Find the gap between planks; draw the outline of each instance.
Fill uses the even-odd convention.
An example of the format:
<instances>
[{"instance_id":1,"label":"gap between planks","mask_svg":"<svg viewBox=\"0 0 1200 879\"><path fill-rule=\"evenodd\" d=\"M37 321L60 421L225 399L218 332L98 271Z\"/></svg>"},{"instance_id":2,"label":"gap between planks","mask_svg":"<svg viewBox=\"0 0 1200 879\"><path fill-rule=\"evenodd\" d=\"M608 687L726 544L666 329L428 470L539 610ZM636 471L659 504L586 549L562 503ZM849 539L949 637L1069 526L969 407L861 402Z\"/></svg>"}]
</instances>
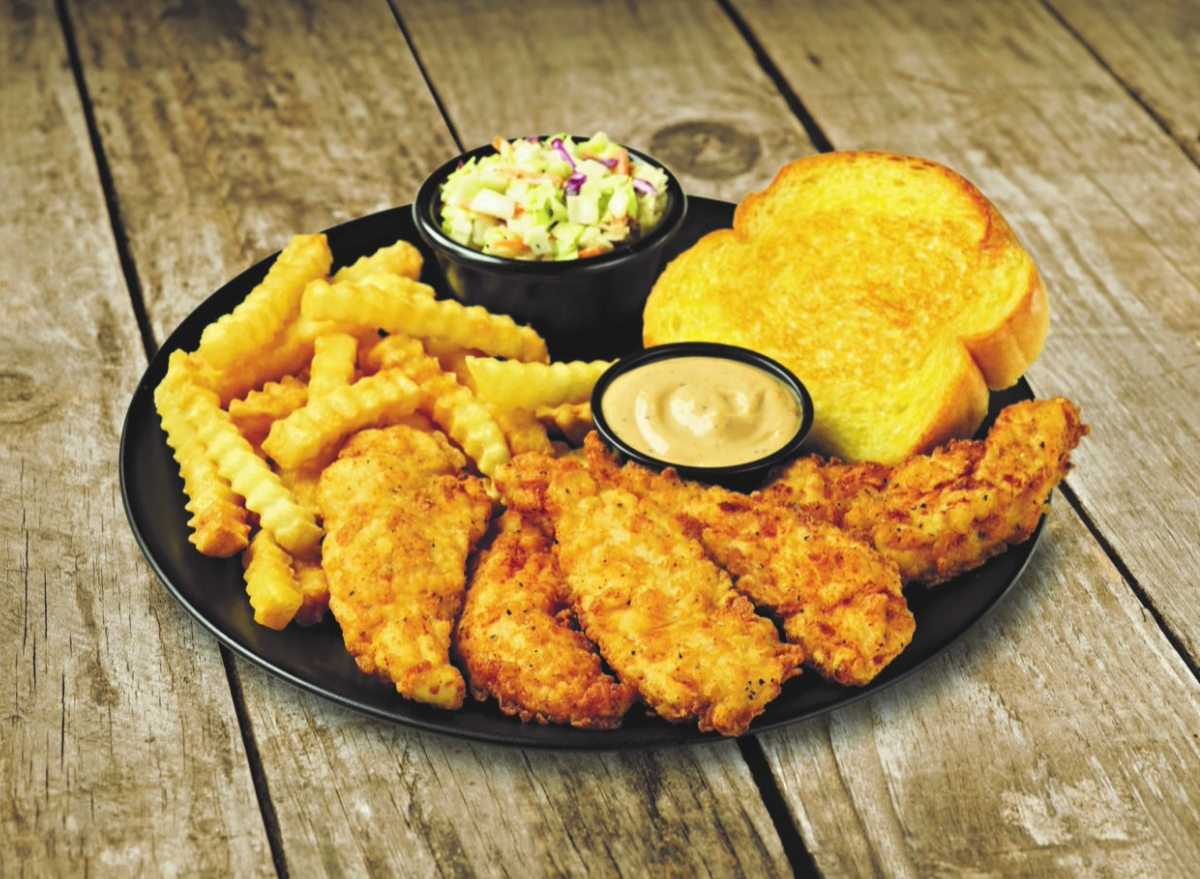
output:
<instances>
[{"instance_id":1,"label":"gap between planks","mask_svg":"<svg viewBox=\"0 0 1200 879\"><path fill-rule=\"evenodd\" d=\"M55 7L79 97L108 213L115 246L148 361L158 349L145 307L141 283L120 216L118 200L87 87L73 24L64 0L55 0ZM796 879L820 879L820 874L773 775L759 741L751 735L738 740L738 747L781 841L783 850ZM235 659L226 646L218 644L275 868L281 879L289 877L277 816L271 801L263 765L252 734ZM763 47L753 31L728 0L716 1L750 48L761 69L772 82L819 152L831 152L835 147ZM1064 482L1059 490L1193 676L1200 681L1200 668L1191 658L1109 541L1104 538L1068 484ZM1042 2L1046 9L1174 142L1174 136L1165 123L1064 19L1050 3ZM398 10L393 5L392 12L453 140L461 146L461 139L425 69Z\"/></svg>"},{"instance_id":2,"label":"gap between planks","mask_svg":"<svg viewBox=\"0 0 1200 879\"><path fill-rule=\"evenodd\" d=\"M73 24L65 0L55 0L55 8L78 94L109 219L111 231L121 270L126 282L135 319L138 327L147 361L151 360L158 349L145 306L142 286L120 215L115 185L103 147L84 73Z\"/></svg>"}]
</instances>

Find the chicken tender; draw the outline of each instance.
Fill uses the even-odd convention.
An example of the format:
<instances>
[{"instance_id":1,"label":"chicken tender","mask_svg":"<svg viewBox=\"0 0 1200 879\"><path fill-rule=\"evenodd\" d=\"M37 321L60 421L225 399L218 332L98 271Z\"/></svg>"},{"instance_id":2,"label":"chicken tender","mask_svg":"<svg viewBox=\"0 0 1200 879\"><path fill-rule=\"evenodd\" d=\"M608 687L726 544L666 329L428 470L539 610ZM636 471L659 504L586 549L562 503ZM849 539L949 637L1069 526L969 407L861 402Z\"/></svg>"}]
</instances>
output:
<instances>
[{"instance_id":1,"label":"chicken tender","mask_svg":"<svg viewBox=\"0 0 1200 879\"><path fill-rule=\"evenodd\" d=\"M511 506L552 526L568 593L581 626L622 681L633 683L647 705L671 723L697 719L700 730L739 736L779 693L783 682L799 672L804 653L799 647L781 641L772 621L757 615L752 603L734 589L729 575L708 558L702 547L673 520L625 489L596 480L579 458L556 459L537 454L517 456L498 473L498 485Z\"/></svg>"},{"instance_id":2,"label":"chicken tender","mask_svg":"<svg viewBox=\"0 0 1200 879\"><path fill-rule=\"evenodd\" d=\"M523 721L570 724L579 728L615 729L638 696L635 688L604 672L596 647L572 623L563 582L549 536L514 512L507 512L498 520L496 537L479 554L470 577L465 603L456 631L455 650L466 669L472 694L481 701L494 696L505 713L518 715Z\"/></svg>"},{"instance_id":3,"label":"chicken tender","mask_svg":"<svg viewBox=\"0 0 1200 879\"><path fill-rule=\"evenodd\" d=\"M754 498L715 486L682 480L671 470L658 473L629 462L620 466L595 433L584 443L590 471L636 495L642 502L675 519L684 531L699 541L711 558L734 577L734 587L781 620L787 639L803 648L806 663L825 677L844 685L866 685L910 644L915 628L896 568L867 543L826 522L803 515L769 498Z\"/></svg>"},{"instance_id":4,"label":"chicken tender","mask_svg":"<svg viewBox=\"0 0 1200 879\"><path fill-rule=\"evenodd\" d=\"M329 587L329 608L341 626L346 647L362 671L391 681L404 697L448 709L462 706L467 685L449 658L452 630L463 603L468 556L488 526L493 505L480 479L462 473L466 458L439 433L401 424L386 428L363 430L353 436L321 477L316 494L326 530L321 553Z\"/></svg>"},{"instance_id":5,"label":"chicken tender","mask_svg":"<svg viewBox=\"0 0 1200 879\"><path fill-rule=\"evenodd\" d=\"M1016 402L1001 411L985 440L952 441L927 455L918 455L892 467L869 463L851 465L814 458L796 459L754 499L778 501L801 513L824 519L867 541L898 566L903 582L936 585L974 568L1011 546L1029 539L1047 508L1052 491L1071 469L1070 454L1089 431L1074 403L1062 398Z\"/></svg>"}]
</instances>

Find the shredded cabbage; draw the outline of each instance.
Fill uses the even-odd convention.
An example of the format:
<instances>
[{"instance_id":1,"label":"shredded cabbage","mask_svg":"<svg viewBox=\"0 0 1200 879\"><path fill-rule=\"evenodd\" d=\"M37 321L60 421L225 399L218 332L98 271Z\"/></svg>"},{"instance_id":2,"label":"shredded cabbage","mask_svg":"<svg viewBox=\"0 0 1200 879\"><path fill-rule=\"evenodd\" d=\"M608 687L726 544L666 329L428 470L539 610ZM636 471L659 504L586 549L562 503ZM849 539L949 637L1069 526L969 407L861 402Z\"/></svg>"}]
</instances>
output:
<instances>
[{"instance_id":1,"label":"shredded cabbage","mask_svg":"<svg viewBox=\"0 0 1200 879\"><path fill-rule=\"evenodd\" d=\"M495 141L496 154L468 160L451 173L441 187L443 232L457 242L487 254L523 260L567 260L603 254L652 230L660 222L666 203L667 179L664 170L631 156L628 151L601 132L580 143L565 135Z\"/></svg>"}]
</instances>

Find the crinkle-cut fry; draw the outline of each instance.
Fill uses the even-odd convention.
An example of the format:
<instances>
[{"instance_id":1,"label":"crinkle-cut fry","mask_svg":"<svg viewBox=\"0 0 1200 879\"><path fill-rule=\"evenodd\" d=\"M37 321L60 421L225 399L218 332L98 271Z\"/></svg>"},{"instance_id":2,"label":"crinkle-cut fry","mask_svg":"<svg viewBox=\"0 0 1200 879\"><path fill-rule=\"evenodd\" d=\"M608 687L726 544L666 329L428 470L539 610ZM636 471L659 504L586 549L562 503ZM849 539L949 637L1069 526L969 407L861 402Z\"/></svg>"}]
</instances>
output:
<instances>
[{"instance_id":1,"label":"crinkle-cut fry","mask_svg":"<svg viewBox=\"0 0 1200 879\"><path fill-rule=\"evenodd\" d=\"M269 531L281 546L294 556L308 557L316 553L322 534L313 510L300 504L235 426L227 411L221 408L216 393L193 380L180 383L181 409L194 427L209 457L235 493L243 498L247 509L258 515L261 527ZM187 369L186 355L182 356L181 368Z\"/></svg>"},{"instance_id":2,"label":"crinkle-cut fry","mask_svg":"<svg viewBox=\"0 0 1200 879\"><path fill-rule=\"evenodd\" d=\"M466 367L466 357L471 356L481 356L482 352L472 348L464 348L460 345L451 341L433 337L426 337L422 341L427 353L437 358L444 371L454 374L462 384L468 384L468 375Z\"/></svg>"},{"instance_id":3,"label":"crinkle-cut fry","mask_svg":"<svg viewBox=\"0 0 1200 879\"><path fill-rule=\"evenodd\" d=\"M460 366L472 349L464 349L452 343L439 344L441 340L429 338L418 338L403 334L394 334L381 337L361 346L359 360L361 368L367 373L375 372L385 368L394 368L409 358L424 354L434 358L442 371L454 375L461 384L465 384L465 367Z\"/></svg>"},{"instance_id":4,"label":"crinkle-cut fry","mask_svg":"<svg viewBox=\"0 0 1200 879\"><path fill-rule=\"evenodd\" d=\"M320 622L328 609L330 595L328 582L323 568L319 560L295 560L293 567L302 598L301 604L293 620L300 626L307 627Z\"/></svg>"},{"instance_id":5,"label":"crinkle-cut fry","mask_svg":"<svg viewBox=\"0 0 1200 879\"><path fill-rule=\"evenodd\" d=\"M335 458L335 449L331 451L313 461L293 470L279 469L278 474L282 483L296 498L298 503L311 509L317 510L317 489L322 470Z\"/></svg>"},{"instance_id":6,"label":"crinkle-cut fry","mask_svg":"<svg viewBox=\"0 0 1200 879\"><path fill-rule=\"evenodd\" d=\"M381 370L384 354L391 345L397 344L394 340L410 338L402 335L398 336L384 334L369 342L362 342L359 347L358 356L358 365L362 375L371 375Z\"/></svg>"},{"instance_id":7,"label":"crinkle-cut fry","mask_svg":"<svg viewBox=\"0 0 1200 879\"><path fill-rule=\"evenodd\" d=\"M303 605L304 597L293 567L293 559L264 528L256 532L242 559L245 585L256 623L275 630L282 630L291 622Z\"/></svg>"},{"instance_id":8,"label":"crinkle-cut fry","mask_svg":"<svg viewBox=\"0 0 1200 879\"><path fill-rule=\"evenodd\" d=\"M319 457L351 434L363 428L391 422L414 411L419 403L421 394L415 383L399 370L383 370L373 375L365 376L354 383L334 389L274 424L262 445L263 451L284 470L296 470Z\"/></svg>"},{"instance_id":9,"label":"crinkle-cut fry","mask_svg":"<svg viewBox=\"0 0 1200 879\"><path fill-rule=\"evenodd\" d=\"M284 376L301 372L309 363L313 355L315 338L323 331L337 324L323 324L297 319L290 322L261 349L247 351L235 361L218 369L196 354L197 373L205 385L212 388L218 395L222 406L228 406L233 400L246 397L252 390L261 388L268 382L281 380Z\"/></svg>"},{"instance_id":10,"label":"crinkle-cut fry","mask_svg":"<svg viewBox=\"0 0 1200 879\"><path fill-rule=\"evenodd\" d=\"M309 280L328 276L332 263L332 255L324 234L294 236L282 250L264 278L239 305L204 329L197 352L204 361L218 369L228 366L268 345L298 312L304 289Z\"/></svg>"},{"instance_id":11,"label":"crinkle-cut fry","mask_svg":"<svg viewBox=\"0 0 1200 879\"><path fill-rule=\"evenodd\" d=\"M480 350L486 354L528 361L547 361L548 353L544 340L531 327L518 325L510 316L493 314L478 306L465 306L457 301L433 299L400 291L386 291L372 285L318 280L309 283L302 299L302 314L312 320L356 321L362 325L380 329L390 334L404 334L420 338L431 337Z\"/></svg>"},{"instance_id":12,"label":"crinkle-cut fry","mask_svg":"<svg viewBox=\"0 0 1200 879\"><path fill-rule=\"evenodd\" d=\"M242 500L233 490L206 453L204 445L184 410L180 392L181 383L190 382L186 353L176 350L169 360L168 371L156 389L154 397L157 410L184 484L184 492L188 499L184 508L193 515L188 524L191 531L188 538L203 555L227 558L247 548L250 528Z\"/></svg>"},{"instance_id":13,"label":"crinkle-cut fry","mask_svg":"<svg viewBox=\"0 0 1200 879\"><path fill-rule=\"evenodd\" d=\"M356 361L358 350L358 338L347 333L335 332L314 338L314 351L310 366L310 375L308 385L308 398L313 399L322 396L336 388L352 384L356 378Z\"/></svg>"},{"instance_id":14,"label":"crinkle-cut fry","mask_svg":"<svg viewBox=\"0 0 1200 879\"><path fill-rule=\"evenodd\" d=\"M424 359L427 355L422 340L405 334L395 334L383 337L362 354L362 358L365 368L374 372L398 368L412 361Z\"/></svg>"},{"instance_id":15,"label":"crinkle-cut fry","mask_svg":"<svg viewBox=\"0 0 1200 879\"><path fill-rule=\"evenodd\" d=\"M260 389L252 390L243 398L237 398L229 401L227 409L233 422L247 439L254 443L260 443L270 430L271 425L307 403L308 395L308 384L295 375L285 375L278 381L269 381Z\"/></svg>"},{"instance_id":16,"label":"crinkle-cut fry","mask_svg":"<svg viewBox=\"0 0 1200 879\"><path fill-rule=\"evenodd\" d=\"M375 347L372 356L383 369L400 369L421 388L421 407L446 434L459 445L475 463L480 472L489 477L512 456L503 431L488 408L481 403L469 389L460 384L454 375L443 371L437 358L425 353L420 341L400 336L391 336Z\"/></svg>"},{"instance_id":17,"label":"crinkle-cut fry","mask_svg":"<svg viewBox=\"0 0 1200 879\"><path fill-rule=\"evenodd\" d=\"M465 362L470 378L469 384L479 397L501 406L534 410L541 406L554 406L587 402L597 379L611 365L611 361L562 361L547 363L504 360L491 357L467 357Z\"/></svg>"},{"instance_id":18,"label":"crinkle-cut fry","mask_svg":"<svg viewBox=\"0 0 1200 879\"><path fill-rule=\"evenodd\" d=\"M416 296L433 301L436 295L434 289L429 285L399 274L383 272L376 272L363 275L348 282L365 286L371 286L391 295L406 296ZM343 279L338 279L335 283L347 282Z\"/></svg>"},{"instance_id":19,"label":"crinkle-cut fry","mask_svg":"<svg viewBox=\"0 0 1200 879\"><path fill-rule=\"evenodd\" d=\"M504 435L512 456L530 452L534 452L553 456L554 450L545 426L530 410L508 408L489 404L485 402Z\"/></svg>"},{"instance_id":20,"label":"crinkle-cut fry","mask_svg":"<svg viewBox=\"0 0 1200 879\"><path fill-rule=\"evenodd\" d=\"M356 281L373 274L382 273L396 274L414 280L419 279L423 265L423 259L419 250L412 244L404 240L398 240L393 244L383 247L371 254L362 257L352 264L339 269L334 276L335 281L347 280Z\"/></svg>"},{"instance_id":21,"label":"crinkle-cut fry","mask_svg":"<svg viewBox=\"0 0 1200 879\"><path fill-rule=\"evenodd\" d=\"M468 356L481 356L481 352L471 348L464 348L458 343L434 337L424 337L417 340L425 353L436 358L444 372L454 374L461 384L468 384L468 374L464 362ZM414 338L401 334L375 338L361 345L359 363L364 372L378 371L383 358L393 345L397 344L395 340Z\"/></svg>"},{"instance_id":22,"label":"crinkle-cut fry","mask_svg":"<svg viewBox=\"0 0 1200 879\"><path fill-rule=\"evenodd\" d=\"M566 404L552 407L546 406L538 407L535 411L535 416L544 423L554 425L570 444L577 446L582 444L584 437L594 428L594 424L590 403Z\"/></svg>"},{"instance_id":23,"label":"crinkle-cut fry","mask_svg":"<svg viewBox=\"0 0 1200 879\"><path fill-rule=\"evenodd\" d=\"M361 343L364 339L373 341L379 337L374 328L369 328L356 321L346 322L341 322L329 320L311 320L299 314L295 321L295 339L300 340L305 340L311 343L317 338L335 333L344 333L357 337Z\"/></svg>"}]
</instances>

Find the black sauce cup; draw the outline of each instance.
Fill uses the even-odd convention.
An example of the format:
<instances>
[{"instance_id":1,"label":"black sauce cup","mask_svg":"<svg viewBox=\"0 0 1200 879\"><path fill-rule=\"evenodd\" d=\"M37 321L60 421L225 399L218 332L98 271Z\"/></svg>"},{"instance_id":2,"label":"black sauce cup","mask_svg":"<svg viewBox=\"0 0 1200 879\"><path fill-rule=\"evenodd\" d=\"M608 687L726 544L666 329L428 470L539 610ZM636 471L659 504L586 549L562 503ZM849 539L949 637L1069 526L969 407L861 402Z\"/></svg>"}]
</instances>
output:
<instances>
[{"instance_id":1,"label":"black sauce cup","mask_svg":"<svg viewBox=\"0 0 1200 879\"><path fill-rule=\"evenodd\" d=\"M620 358L602 374L595 384L591 396L592 417L597 430L622 461L632 461L652 469L674 468L682 477L710 484L715 484L744 493L760 488L770 470L798 454L811 429L814 416L814 406L808 390L796 375L775 360L755 351L737 346L705 342L680 342L651 347ZM800 421L794 434L778 449L763 457L729 466L684 466L643 452L628 443L613 429L605 415L603 401L607 390L618 377L656 360L694 356L734 361L750 365L777 379L796 396L800 406Z\"/></svg>"},{"instance_id":2,"label":"black sauce cup","mask_svg":"<svg viewBox=\"0 0 1200 879\"><path fill-rule=\"evenodd\" d=\"M609 254L565 261L527 261L488 255L454 241L441 230L441 184L462 163L494 154L495 148L487 144L447 161L422 184L413 203L413 216L418 233L434 254L451 294L467 305L479 305L533 327L545 337L552 353L562 360L606 355L640 346L641 314L650 290L660 271L665 247L682 228L687 212L687 198L675 174L647 154L625 147L633 158L663 169L667 178L667 203L659 223L647 234L617 245Z\"/></svg>"}]
</instances>

